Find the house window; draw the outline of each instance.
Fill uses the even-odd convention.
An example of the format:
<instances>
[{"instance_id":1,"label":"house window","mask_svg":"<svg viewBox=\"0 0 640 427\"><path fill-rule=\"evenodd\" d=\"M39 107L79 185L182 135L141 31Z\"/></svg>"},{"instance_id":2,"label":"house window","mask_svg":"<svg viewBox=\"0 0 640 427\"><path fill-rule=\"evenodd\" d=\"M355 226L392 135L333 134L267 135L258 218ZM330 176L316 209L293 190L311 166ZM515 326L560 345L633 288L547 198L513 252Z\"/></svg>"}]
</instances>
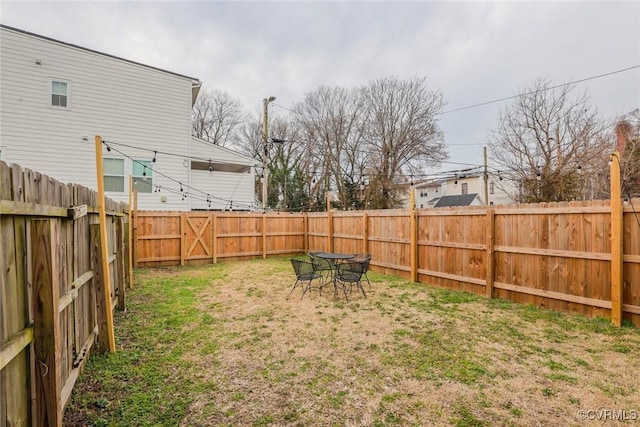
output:
<instances>
[{"instance_id":1,"label":"house window","mask_svg":"<svg viewBox=\"0 0 640 427\"><path fill-rule=\"evenodd\" d=\"M139 160L133 160L132 167L132 173L134 188L140 193L151 193L153 188L152 177L151 161Z\"/></svg>"},{"instance_id":2,"label":"house window","mask_svg":"<svg viewBox=\"0 0 640 427\"><path fill-rule=\"evenodd\" d=\"M124 159L110 158L104 158L103 162L104 176L104 183L105 191L110 192L124 192Z\"/></svg>"},{"instance_id":3,"label":"house window","mask_svg":"<svg viewBox=\"0 0 640 427\"><path fill-rule=\"evenodd\" d=\"M58 107L67 109L70 108L69 97L70 99L70 83L65 81L57 80L51 80L51 84L50 91L51 89L50 104L53 107Z\"/></svg>"},{"instance_id":4,"label":"house window","mask_svg":"<svg viewBox=\"0 0 640 427\"><path fill-rule=\"evenodd\" d=\"M460 194L468 194L468 183L462 183L461 187L462 193Z\"/></svg>"},{"instance_id":5,"label":"house window","mask_svg":"<svg viewBox=\"0 0 640 427\"><path fill-rule=\"evenodd\" d=\"M490 182L489 190L490 194L494 194L494 182Z\"/></svg>"}]
</instances>

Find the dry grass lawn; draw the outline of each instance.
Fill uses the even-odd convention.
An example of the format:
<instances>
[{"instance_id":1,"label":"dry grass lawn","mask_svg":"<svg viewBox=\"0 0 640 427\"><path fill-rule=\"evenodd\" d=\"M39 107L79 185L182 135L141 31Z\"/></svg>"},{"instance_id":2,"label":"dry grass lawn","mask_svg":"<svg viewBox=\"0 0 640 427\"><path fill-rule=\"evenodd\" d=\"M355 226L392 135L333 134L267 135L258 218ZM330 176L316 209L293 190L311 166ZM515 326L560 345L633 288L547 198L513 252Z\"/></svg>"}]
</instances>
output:
<instances>
[{"instance_id":1,"label":"dry grass lawn","mask_svg":"<svg viewBox=\"0 0 640 427\"><path fill-rule=\"evenodd\" d=\"M372 287L365 286L367 299L354 291L347 302L326 287L321 297L315 289L301 300L299 289L287 300L294 276L287 258L180 269L139 270L137 284L129 298L129 312L117 316L119 357L127 360L122 366L124 378L131 369L142 381L148 381L140 365L159 363L162 355L174 354L170 371L162 372L155 398L159 403L127 399L123 395L137 395L131 379L125 380L100 355L81 380L65 419L69 425L119 425L123 423L194 426L384 426L403 425L428 426L534 426L611 425L611 420L580 420L578 411L623 410L628 420L640 411L640 330L629 327L611 328L607 321L553 313L539 309L411 283L401 279L370 273ZM174 294L193 290L193 298L172 303L187 321L170 318L158 327L151 312ZM138 340L152 338L156 348L146 349ZM156 289L174 281L163 298ZM150 405L136 415L132 406ZM164 409L177 417L159 418ZM163 336L175 327L177 335Z\"/></svg>"}]
</instances>

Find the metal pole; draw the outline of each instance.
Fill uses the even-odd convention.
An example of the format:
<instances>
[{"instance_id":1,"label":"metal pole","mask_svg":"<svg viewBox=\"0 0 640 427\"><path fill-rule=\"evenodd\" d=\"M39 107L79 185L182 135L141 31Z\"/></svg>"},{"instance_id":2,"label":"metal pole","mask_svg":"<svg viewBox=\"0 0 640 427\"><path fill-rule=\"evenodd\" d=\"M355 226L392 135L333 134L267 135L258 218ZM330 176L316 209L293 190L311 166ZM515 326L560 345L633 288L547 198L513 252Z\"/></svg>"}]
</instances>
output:
<instances>
[{"instance_id":1,"label":"metal pole","mask_svg":"<svg viewBox=\"0 0 640 427\"><path fill-rule=\"evenodd\" d=\"M483 150L484 154L484 187L485 205L489 207L489 198L488 200L489 195L488 188L488 175L487 154L487 147L485 146Z\"/></svg>"},{"instance_id":2,"label":"metal pole","mask_svg":"<svg viewBox=\"0 0 640 427\"><path fill-rule=\"evenodd\" d=\"M268 141L268 104L269 100L265 97L263 100L263 146L264 153L263 154L263 179L262 192L263 212L266 212L267 206L268 189L267 185L268 179L268 172L267 157L268 151L267 147Z\"/></svg>"}]
</instances>

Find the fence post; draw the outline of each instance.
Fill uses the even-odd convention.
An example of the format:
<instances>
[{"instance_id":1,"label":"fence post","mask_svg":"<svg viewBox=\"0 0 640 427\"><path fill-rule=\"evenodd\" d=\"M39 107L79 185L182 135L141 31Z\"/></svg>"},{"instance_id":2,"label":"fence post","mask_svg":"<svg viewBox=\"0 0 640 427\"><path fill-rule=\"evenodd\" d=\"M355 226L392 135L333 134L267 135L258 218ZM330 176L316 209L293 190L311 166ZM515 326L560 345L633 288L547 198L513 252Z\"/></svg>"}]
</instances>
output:
<instances>
[{"instance_id":1,"label":"fence post","mask_svg":"<svg viewBox=\"0 0 640 427\"><path fill-rule=\"evenodd\" d=\"M111 309L111 298L110 293L105 284L105 274L103 260L103 255L101 249L100 224L90 224L91 246L91 259L94 272L94 282L96 313L96 320L98 324L98 347L97 351L101 353L110 350L110 326L108 320Z\"/></svg>"},{"instance_id":2,"label":"fence post","mask_svg":"<svg viewBox=\"0 0 640 427\"><path fill-rule=\"evenodd\" d=\"M132 237L133 245L131 249L133 261L133 267L138 267L138 253L137 248L138 238L138 234L137 230L138 226L138 206L137 208L138 194L137 189L135 189L133 193L133 215L131 227L133 227Z\"/></svg>"},{"instance_id":3,"label":"fence post","mask_svg":"<svg viewBox=\"0 0 640 427\"><path fill-rule=\"evenodd\" d=\"M363 254L369 254L368 235L369 228L368 223L368 215L367 211L363 211Z\"/></svg>"},{"instance_id":4,"label":"fence post","mask_svg":"<svg viewBox=\"0 0 640 427\"><path fill-rule=\"evenodd\" d=\"M124 235L123 229L124 217L118 217L115 224L116 228L116 264L118 285L117 302L118 300L117 306L119 311L125 311L126 309L125 276L125 268L124 257L126 256L125 252Z\"/></svg>"},{"instance_id":5,"label":"fence post","mask_svg":"<svg viewBox=\"0 0 640 427\"><path fill-rule=\"evenodd\" d=\"M410 196L410 279L413 283L418 281L417 266L417 236L418 232L417 227L417 214L415 206L415 189L411 187Z\"/></svg>"},{"instance_id":6,"label":"fence post","mask_svg":"<svg viewBox=\"0 0 640 427\"><path fill-rule=\"evenodd\" d=\"M186 221L185 219L186 213L182 212L180 215L180 233L181 237L180 242L180 265L183 266L185 265L186 241Z\"/></svg>"},{"instance_id":7,"label":"fence post","mask_svg":"<svg viewBox=\"0 0 640 427\"><path fill-rule=\"evenodd\" d=\"M214 265L218 261L218 257L216 251L217 247L215 246L218 244L217 239L218 241L216 234L216 218L217 220L216 214L212 213L211 216L211 261Z\"/></svg>"},{"instance_id":8,"label":"fence post","mask_svg":"<svg viewBox=\"0 0 640 427\"><path fill-rule=\"evenodd\" d=\"M610 184L611 204L611 297L612 309L611 313L612 323L616 326L621 326L623 313L623 222L621 196L620 154L617 149L611 156Z\"/></svg>"},{"instance_id":9,"label":"fence post","mask_svg":"<svg viewBox=\"0 0 640 427\"><path fill-rule=\"evenodd\" d=\"M30 227L31 239L33 294L34 330L34 345L36 360L35 366L36 370L35 375L36 391L35 402L37 413L37 422L42 425L53 426L62 426L62 412L60 405L62 390L62 381L60 344L59 283L60 276L56 258L57 224L54 220L33 220Z\"/></svg>"},{"instance_id":10,"label":"fence post","mask_svg":"<svg viewBox=\"0 0 640 427\"><path fill-rule=\"evenodd\" d=\"M494 238L495 228L495 209L488 209L486 219L486 287L485 291L488 298L493 298L494 273L494 248L495 242Z\"/></svg>"},{"instance_id":11,"label":"fence post","mask_svg":"<svg viewBox=\"0 0 640 427\"><path fill-rule=\"evenodd\" d=\"M303 238L304 249L305 253L309 253L308 228L308 214L307 212L303 212L303 229L304 233Z\"/></svg>"},{"instance_id":12,"label":"fence post","mask_svg":"<svg viewBox=\"0 0 640 427\"><path fill-rule=\"evenodd\" d=\"M263 212L262 221L262 251L263 259L267 259L267 245L266 224L266 212Z\"/></svg>"},{"instance_id":13,"label":"fence post","mask_svg":"<svg viewBox=\"0 0 640 427\"><path fill-rule=\"evenodd\" d=\"M333 241L333 219L331 209L331 201L330 192L327 192L327 217L328 243L328 247L327 252L333 252L334 248Z\"/></svg>"}]
</instances>

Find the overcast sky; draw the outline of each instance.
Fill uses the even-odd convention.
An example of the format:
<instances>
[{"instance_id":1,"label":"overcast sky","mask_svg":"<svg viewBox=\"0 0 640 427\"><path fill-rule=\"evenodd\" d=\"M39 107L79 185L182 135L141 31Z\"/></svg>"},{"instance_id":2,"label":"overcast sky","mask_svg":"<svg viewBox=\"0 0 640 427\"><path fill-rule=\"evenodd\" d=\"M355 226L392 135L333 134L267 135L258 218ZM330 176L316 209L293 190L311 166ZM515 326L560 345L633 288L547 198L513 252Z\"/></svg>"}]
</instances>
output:
<instances>
[{"instance_id":1,"label":"overcast sky","mask_svg":"<svg viewBox=\"0 0 640 427\"><path fill-rule=\"evenodd\" d=\"M429 88L442 91L447 103L444 111L514 95L540 76L559 84L640 65L640 1L624 2L216 2L14 2L1 0L0 18L3 24L201 79L205 87L224 90L240 101L247 112L261 112L263 97L277 96L270 114L287 115L287 109L321 85L353 88L375 78L395 75L401 77L426 76ZM449 148L451 163L443 164L441 169L450 170L465 167L454 163L482 164L482 146L487 142L487 131L495 127L500 109L509 106L509 101L442 115L440 124ZM586 91L603 116L612 118L640 107L640 67L629 71L579 84L577 90Z\"/></svg>"}]
</instances>

